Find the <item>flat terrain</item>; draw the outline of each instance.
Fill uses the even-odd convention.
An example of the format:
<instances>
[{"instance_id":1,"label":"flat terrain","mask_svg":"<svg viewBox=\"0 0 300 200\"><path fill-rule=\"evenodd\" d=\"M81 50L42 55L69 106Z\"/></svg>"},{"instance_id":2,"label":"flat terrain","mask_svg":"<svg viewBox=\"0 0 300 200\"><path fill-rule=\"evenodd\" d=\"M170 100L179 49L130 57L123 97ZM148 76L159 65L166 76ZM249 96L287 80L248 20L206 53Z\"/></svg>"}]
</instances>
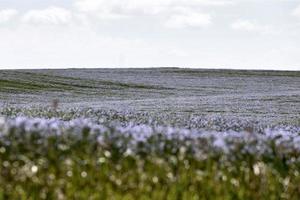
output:
<instances>
[{"instance_id":1,"label":"flat terrain","mask_svg":"<svg viewBox=\"0 0 300 200\"><path fill-rule=\"evenodd\" d=\"M241 119L250 119L276 122L289 121L299 118L300 112L300 72L254 71L226 70L204 70L169 68L159 68L157 69L79 69L57 70L30 70L0 71L0 104L7 104L14 107L19 106L23 107L51 105L52 99L59 99L60 105L65 108L84 107L111 109L122 111L126 110L148 112L159 112L194 115L213 115L218 114L223 116L234 117Z\"/></svg>"}]
</instances>

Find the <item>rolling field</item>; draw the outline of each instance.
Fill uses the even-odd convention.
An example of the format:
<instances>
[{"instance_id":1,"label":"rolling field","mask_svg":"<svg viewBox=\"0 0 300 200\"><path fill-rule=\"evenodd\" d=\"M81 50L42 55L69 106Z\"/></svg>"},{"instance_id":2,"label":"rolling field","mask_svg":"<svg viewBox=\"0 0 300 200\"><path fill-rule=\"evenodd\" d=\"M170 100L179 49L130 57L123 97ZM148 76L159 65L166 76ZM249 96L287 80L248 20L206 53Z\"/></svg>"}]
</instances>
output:
<instances>
[{"instance_id":1,"label":"rolling field","mask_svg":"<svg viewBox=\"0 0 300 200\"><path fill-rule=\"evenodd\" d=\"M34 70L0 71L0 103L16 106L39 106L51 105L52 99L59 99L63 108L86 107L112 109L120 111L126 110L151 112L202 115L219 114L225 116L252 119L278 121L289 121L299 117L300 109L300 72L244 71L214 70L194 70L170 68L162 69L98 69L66 70Z\"/></svg>"},{"instance_id":2,"label":"rolling field","mask_svg":"<svg viewBox=\"0 0 300 200\"><path fill-rule=\"evenodd\" d=\"M173 68L158 68L156 69L84 69L54 70L22 70L0 71L0 199L300 199L300 72L209 70L197 70Z\"/></svg>"}]
</instances>

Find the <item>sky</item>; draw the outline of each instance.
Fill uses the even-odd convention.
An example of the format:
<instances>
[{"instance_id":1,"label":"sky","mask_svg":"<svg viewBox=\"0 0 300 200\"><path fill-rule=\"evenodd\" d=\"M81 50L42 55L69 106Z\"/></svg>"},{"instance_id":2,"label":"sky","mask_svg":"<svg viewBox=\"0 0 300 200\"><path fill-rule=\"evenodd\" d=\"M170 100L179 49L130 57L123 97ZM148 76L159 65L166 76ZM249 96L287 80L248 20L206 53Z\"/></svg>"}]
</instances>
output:
<instances>
[{"instance_id":1,"label":"sky","mask_svg":"<svg viewBox=\"0 0 300 200\"><path fill-rule=\"evenodd\" d=\"M0 69L27 68L85 68L89 67L98 68L125 67L169 67L202 68L264 69L279 70L300 70L300 0L138 0L14 0L0 0Z\"/></svg>"}]
</instances>

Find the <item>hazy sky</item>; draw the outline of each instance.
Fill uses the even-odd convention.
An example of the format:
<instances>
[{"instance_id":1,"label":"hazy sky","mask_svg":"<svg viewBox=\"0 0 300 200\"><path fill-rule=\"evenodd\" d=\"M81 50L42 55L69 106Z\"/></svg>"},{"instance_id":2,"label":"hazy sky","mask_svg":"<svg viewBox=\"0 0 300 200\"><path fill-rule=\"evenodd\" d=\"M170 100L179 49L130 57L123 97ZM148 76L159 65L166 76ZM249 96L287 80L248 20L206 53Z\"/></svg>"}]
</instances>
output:
<instances>
[{"instance_id":1,"label":"hazy sky","mask_svg":"<svg viewBox=\"0 0 300 200\"><path fill-rule=\"evenodd\" d=\"M274 69L300 70L300 0L0 0L0 68L98 67L190 67L209 68Z\"/></svg>"}]
</instances>

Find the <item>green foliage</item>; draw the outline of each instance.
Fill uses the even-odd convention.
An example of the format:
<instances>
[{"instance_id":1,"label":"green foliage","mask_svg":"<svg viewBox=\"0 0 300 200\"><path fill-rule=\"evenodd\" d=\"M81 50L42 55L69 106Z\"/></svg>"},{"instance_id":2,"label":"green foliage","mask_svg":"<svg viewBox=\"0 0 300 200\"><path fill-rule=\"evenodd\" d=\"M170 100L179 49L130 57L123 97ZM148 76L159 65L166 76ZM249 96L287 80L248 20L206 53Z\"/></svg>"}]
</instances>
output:
<instances>
[{"instance_id":1,"label":"green foliage","mask_svg":"<svg viewBox=\"0 0 300 200\"><path fill-rule=\"evenodd\" d=\"M82 127L77 135L76 128L70 129L62 128L63 134L46 134L34 129L29 131L22 123L17 126L13 125L0 129L0 199L124 199L128 200L139 199L171 199L267 199L300 199L300 169L299 154L296 150L285 152L285 148L277 148L274 141L270 141L271 151L267 154L260 156L242 151L244 145L237 143L234 147L233 154L227 154L210 148L211 144L206 141L200 141L199 146L203 151L193 152L190 141L168 140L159 134L152 137L145 143L139 143L137 152L129 152L120 142L127 143L128 139L117 133L113 126L109 129L101 132L107 138L100 142L97 134L93 133L90 127ZM28 114L47 114L49 118L55 117L76 118L76 116L85 116L80 112L68 112L68 116L62 111L52 111L36 112L27 110ZM107 122L114 119L121 123L132 118L127 119L113 112L109 113L104 112L101 116L109 115ZM12 109L5 111L7 115L16 116L20 113ZM86 116L91 111L85 111ZM159 146L163 143L163 149ZM30 122L33 127L36 125Z\"/></svg>"},{"instance_id":2,"label":"green foliage","mask_svg":"<svg viewBox=\"0 0 300 200\"><path fill-rule=\"evenodd\" d=\"M170 153L166 151L161 154L148 154L126 155L119 152L115 146L104 147L93 141L84 138L80 140L71 137L55 136L44 138L37 134L32 134L28 137L20 138L14 136L13 129L7 137L11 137L10 144L0 144L0 199L39 199L279 199L299 199L300 195L299 180L299 165L290 165L283 168L280 166L284 161L275 159L271 161L258 160L254 157L245 157L239 160L233 161L221 154L217 156L208 158L200 161L183 152Z\"/></svg>"}]
</instances>

